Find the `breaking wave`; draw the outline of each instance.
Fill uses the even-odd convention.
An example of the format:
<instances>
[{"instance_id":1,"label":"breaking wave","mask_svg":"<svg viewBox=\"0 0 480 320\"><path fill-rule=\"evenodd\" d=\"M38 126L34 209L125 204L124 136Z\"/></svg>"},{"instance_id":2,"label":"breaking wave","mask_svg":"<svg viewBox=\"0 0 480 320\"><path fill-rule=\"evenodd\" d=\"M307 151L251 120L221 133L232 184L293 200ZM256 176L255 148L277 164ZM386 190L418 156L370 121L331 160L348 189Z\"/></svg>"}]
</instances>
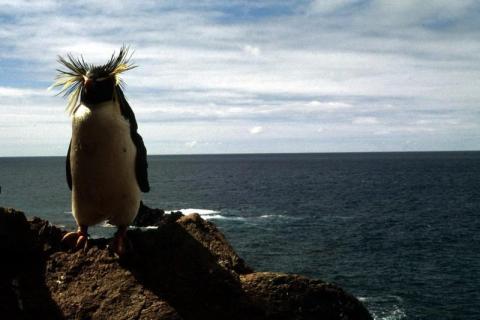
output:
<instances>
[{"instance_id":1,"label":"breaking wave","mask_svg":"<svg viewBox=\"0 0 480 320\"><path fill-rule=\"evenodd\" d=\"M187 209L172 210L170 210L174 212L176 211L180 211L185 215L191 214L193 213L197 213L203 217L204 216L216 215L220 212L218 211L206 209L201 209L189 208L185 208Z\"/></svg>"},{"instance_id":2,"label":"breaking wave","mask_svg":"<svg viewBox=\"0 0 480 320\"><path fill-rule=\"evenodd\" d=\"M274 219L295 219L295 217L291 217L287 215L279 214L266 214L251 216L246 216L246 217L233 214L226 214L220 211L208 209L190 208L183 208L181 209L166 210L166 213L177 212L179 211L186 215L194 213L198 213L203 219L208 220L219 220L228 221L247 222L254 223ZM116 227L106 222L104 222L97 226L104 228L113 228ZM147 227L143 227L140 229L151 229L158 228L155 226L151 226ZM132 229L136 227L131 226Z\"/></svg>"},{"instance_id":3,"label":"breaking wave","mask_svg":"<svg viewBox=\"0 0 480 320\"><path fill-rule=\"evenodd\" d=\"M288 219L292 217L280 214L265 214L257 216L243 216L228 214L222 213L224 212L214 210L206 209L202 209L186 208L188 209L171 210L174 211L181 211L185 215L193 213L198 213L203 219L208 220L217 220L240 221L248 221L252 222L252 220L265 219L277 219L279 218L284 219Z\"/></svg>"},{"instance_id":4,"label":"breaking wave","mask_svg":"<svg viewBox=\"0 0 480 320\"><path fill-rule=\"evenodd\" d=\"M374 320L400 320L407 319L407 315L402 307L403 301L401 297L393 295L388 295L381 297L358 297L359 300L364 303L373 316Z\"/></svg>"},{"instance_id":5,"label":"breaking wave","mask_svg":"<svg viewBox=\"0 0 480 320\"><path fill-rule=\"evenodd\" d=\"M173 210L174 211L180 211L185 215L193 213L198 213L203 219L208 220L222 220L241 221L245 221L245 217L234 216L230 216L222 215L221 216L220 211L211 210L207 209L200 209L189 208L185 209Z\"/></svg>"}]
</instances>

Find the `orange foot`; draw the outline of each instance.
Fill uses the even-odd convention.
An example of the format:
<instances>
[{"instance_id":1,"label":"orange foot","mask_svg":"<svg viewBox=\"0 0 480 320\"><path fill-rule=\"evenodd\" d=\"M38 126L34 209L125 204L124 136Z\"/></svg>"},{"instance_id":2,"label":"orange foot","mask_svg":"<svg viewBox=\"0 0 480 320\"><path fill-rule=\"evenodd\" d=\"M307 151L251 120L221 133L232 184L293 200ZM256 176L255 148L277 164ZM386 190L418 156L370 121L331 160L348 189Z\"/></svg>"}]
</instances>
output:
<instances>
[{"instance_id":1,"label":"orange foot","mask_svg":"<svg viewBox=\"0 0 480 320\"><path fill-rule=\"evenodd\" d=\"M61 241L67 248L72 249L75 251L82 249L87 252L88 246L88 236L87 229L88 231L88 226L79 226L78 230L75 232L70 232L66 234L65 235L62 239Z\"/></svg>"},{"instance_id":2,"label":"orange foot","mask_svg":"<svg viewBox=\"0 0 480 320\"><path fill-rule=\"evenodd\" d=\"M112 245L112 250L119 256L124 256L127 251L128 241L126 237L127 227L125 226L119 226L117 231L115 234Z\"/></svg>"}]
</instances>

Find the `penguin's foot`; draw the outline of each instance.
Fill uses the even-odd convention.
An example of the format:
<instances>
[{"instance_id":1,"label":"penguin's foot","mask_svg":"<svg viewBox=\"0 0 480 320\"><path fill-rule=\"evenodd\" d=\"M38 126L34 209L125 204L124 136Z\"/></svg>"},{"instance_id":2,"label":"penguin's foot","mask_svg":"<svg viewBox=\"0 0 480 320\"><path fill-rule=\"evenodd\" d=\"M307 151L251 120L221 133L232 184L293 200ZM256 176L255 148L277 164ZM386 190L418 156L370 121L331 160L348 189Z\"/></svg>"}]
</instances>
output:
<instances>
[{"instance_id":1,"label":"penguin's foot","mask_svg":"<svg viewBox=\"0 0 480 320\"><path fill-rule=\"evenodd\" d=\"M87 231L88 227L86 226L80 226L76 232L70 232L68 233L62 238L61 243L65 245L66 247L75 251L82 249L87 252L88 248L88 235Z\"/></svg>"},{"instance_id":2,"label":"penguin's foot","mask_svg":"<svg viewBox=\"0 0 480 320\"><path fill-rule=\"evenodd\" d=\"M129 242L126 236L127 228L126 226L119 226L117 231L115 234L112 244L111 248L113 252L117 254L119 257L124 256L127 251L130 247Z\"/></svg>"}]
</instances>

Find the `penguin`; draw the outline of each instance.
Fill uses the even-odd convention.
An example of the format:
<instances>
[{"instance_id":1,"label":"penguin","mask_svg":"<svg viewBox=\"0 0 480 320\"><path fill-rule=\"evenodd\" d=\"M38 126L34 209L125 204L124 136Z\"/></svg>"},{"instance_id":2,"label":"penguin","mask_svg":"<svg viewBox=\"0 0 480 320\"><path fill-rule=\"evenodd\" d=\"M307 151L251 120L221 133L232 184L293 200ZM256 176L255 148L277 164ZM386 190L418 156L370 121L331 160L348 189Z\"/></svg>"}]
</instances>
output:
<instances>
[{"instance_id":1,"label":"penguin","mask_svg":"<svg viewBox=\"0 0 480 320\"><path fill-rule=\"evenodd\" d=\"M125 254L127 247L126 234L128 227L137 215L141 201L141 192L149 192L147 152L142 138L138 132L138 127L134 113L124 95L124 84L119 74L137 67L130 63L131 55L128 47L122 46L118 54L113 53L109 61L103 65L87 64L82 57L76 59L69 53L66 58L58 55L58 62L66 69L57 69L58 73L56 80L52 87L62 87L59 93L69 97L67 109L72 121L72 134L66 157L66 179L71 192L72 212L78 227L77 231L67 233L61 241L76 250L88 247L88 227L105 221L117 227L112 246L113 251L120 255Z\"/></svg>"}]
</instances>

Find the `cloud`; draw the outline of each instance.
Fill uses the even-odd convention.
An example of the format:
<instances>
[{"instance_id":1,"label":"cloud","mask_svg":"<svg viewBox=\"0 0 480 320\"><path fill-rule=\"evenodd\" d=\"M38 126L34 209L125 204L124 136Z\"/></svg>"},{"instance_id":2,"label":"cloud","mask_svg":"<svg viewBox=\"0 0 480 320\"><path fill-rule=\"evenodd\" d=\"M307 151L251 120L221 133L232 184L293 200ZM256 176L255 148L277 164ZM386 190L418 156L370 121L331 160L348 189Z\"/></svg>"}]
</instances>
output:
<instances>
[{"instance_id":1,"label":"cloud","mask_svg":"<svg viewBox=\"0 0 480 320\"><path fill-rule=\"evenodd\" d=\"M186 142L185 145L186 147L191 148L195 147L198 143L196 140L192 140L194 141Z\"/></svg>"},{"instance_id":2,"label":"cloud","mask_svg":"<svg viewBox=\"0 0 480 320\"><path fill-rule=\"evenodd\" d=\"M310 6L311 11L317 14L331 14L335 11L336 11L347 8L350 6L355 5L359 3L361 3L361 1L357 0L314 0L311 4L311 8Z\"/></svg>"},{"instance_id":3,"label":"cloud","mask_svg":"<svg viewBox=\"0 0 480 320\"><path fill-rule=\"evenodd\" d=\"M352 124L359 125L371 125L378 124L379 122L379 120L375 117L358 117L354 119L353 118Z\"/></svg>"},{"instance_id":4,"label":"cloud","mask_svg":"<svg viewBox=\"0 0 480 320\"><path fill-rule=\"evenodd\" d=\"M312 112L318 111L323 112L332 112L339 111L345 109L349 109L354 107L352 104L344 102L334 101L326 101L322 102L315 100L313 100L306 104L305 108L303 109Z\"/></svg>"},{"instance_id":5,"label":"cloud","mask_svg":"<svg viewBox=\"0 0 480 320\"><path fill-rule=\"evenodd\" d=\"M228 145L239 150L223 149L234 152L248 151L256 146L245 136L246 128L261 130L262 138L289 150L332 150L339 146L347 150L375 145L367 134L389 130L389 141L415 130L421 140L423 133L431 143L430 131L417 128L431 128L439 138L434 143L444 147L443 141L448 141L453 149L468 144L471 149L480 144L475 138L479 129L480 116L476 110L480 99L478 80L480 45L479 3L472 1L359 1L353 0L230 2L211 0L200 3L183 1L174 2L128 1L113 5L112 1L102 2L64 3L60 1L46 1L32 5L29 1L1 2L2 21L0 27L0 70L5 76L0 80L0 127L18 123L17 138L33 146L32 126L52 126L52 136L69 138L68 118L63 111L66 101L45 90L51 83L59 66L55 59L58 54L83 54L88 62L102 63L125 42L135 48L134 61L140 67L125 73L126 95L135 111L147 145L151 142L159 152L180 151L188 146L183 137L202 142L191 146L200 151ZM169 141L167 150L159 143L157 131L165 127L172 129L177 135L162 131ZM347 145L329 143L341 136L347 141L364 138L366 142ZM0 154L14 155L21 147L1 148ZM38 144L52 142L45 136Z\"/></svg>"},{"instance_id":6,"label":"cloud","mask_svg":"<svg viewBox=\"0 0 480 320\"><path fill-rule=\"evenodd\" d=\"M8 99L25 97L36 96L45 95L46 91L47 90L41 89L25 88L5 87L1 87L0 85L0 98L4 99Z\"/></svg>"},{"instance_id":7,"label":"cloud","mask_svg":"<svg viewBox=\"0 0 480 320\"><path fill-rule=\"evenodd\" d=\"M254 135L262 133L264 130L265 129L261 126L256 126L249 129L250 134Z\"/></svg>"},{"instance_id":8,"label":"cloud","mask_svg":"<svg viewBox=\"0 0 480 320\"><path fill-rule=\"evenodd\" d=\"M253 56L259 56L261 51L259 47L248 45L247 45L243 47L244 52L245 52Z\"/></svg>"}]
</instances>

